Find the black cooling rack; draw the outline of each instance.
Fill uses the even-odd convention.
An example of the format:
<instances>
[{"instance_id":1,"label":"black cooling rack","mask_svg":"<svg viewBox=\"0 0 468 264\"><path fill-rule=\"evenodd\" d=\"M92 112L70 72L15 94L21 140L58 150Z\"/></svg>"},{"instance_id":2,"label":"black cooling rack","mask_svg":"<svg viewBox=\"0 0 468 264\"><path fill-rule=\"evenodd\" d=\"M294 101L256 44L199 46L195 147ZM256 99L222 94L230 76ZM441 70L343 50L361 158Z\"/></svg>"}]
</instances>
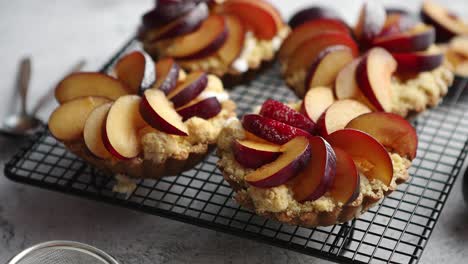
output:
<instances>
[{"instance_id":1,"label":"black cooling rack","mask_svg":"<svg viewBox=\"0 0 468 264\"><path fill-rule=\"evenodd\" d=\"M179 175L158 180L143 180L138 182L136 190L128 196L111 192L115 182L111 176L103 175L69 152L47 132L37 135L28 146L12 158L5 168L5 176L15 181L125 207L248 238L318 257L344 263L414 263L418 262L465 159L468 151L468 91L465 91L466 81L458 78L445 101L438 107L422 114L414 120L420 140L418 155L410 169L411 179L379 204L354 221L339 225L311 229L286 225L260 217L238 206L232 199L232 191L216 168L217 158L213 154L192 170ZM278 77L277 67L273 67L248 84L235 87L231 92L231 97L237 102L240 115L269 98L286 101L296 99ZM137 48L137 42L131 41L104 67L103 72L126 50Z\"/></svg>"}]
</instances>

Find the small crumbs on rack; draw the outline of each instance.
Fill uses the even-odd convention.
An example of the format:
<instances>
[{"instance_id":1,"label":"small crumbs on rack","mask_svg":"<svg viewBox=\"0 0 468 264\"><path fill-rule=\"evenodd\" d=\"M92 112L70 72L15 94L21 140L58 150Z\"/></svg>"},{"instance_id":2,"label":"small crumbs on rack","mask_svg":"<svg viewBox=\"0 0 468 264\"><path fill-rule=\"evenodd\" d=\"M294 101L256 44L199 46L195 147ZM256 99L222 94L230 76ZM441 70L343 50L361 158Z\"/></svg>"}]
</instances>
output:
<instances>
[{"instance_id":1,"label":"small crumbs on rack","mask_svg":"<svg viewBox=\"0 0 468 264\"><path fill-rule=\"evenodd\" d=\"M116 183L113 187L112 191L118 193L124 194L128 196L131 195L136 188L136 184L134 180L122 174L116 174L115 177Z\"/></svg>"}]
</instances>

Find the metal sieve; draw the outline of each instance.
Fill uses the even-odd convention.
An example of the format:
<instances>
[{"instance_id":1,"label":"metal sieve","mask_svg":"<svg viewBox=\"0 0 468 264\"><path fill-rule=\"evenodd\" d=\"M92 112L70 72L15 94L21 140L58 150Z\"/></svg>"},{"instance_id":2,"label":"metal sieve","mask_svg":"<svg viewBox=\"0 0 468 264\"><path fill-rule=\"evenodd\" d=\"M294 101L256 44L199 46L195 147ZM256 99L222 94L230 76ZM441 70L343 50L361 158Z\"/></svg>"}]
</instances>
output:
<instances>
[{"instance_id":1,"label":"metal sieve","mask_svg":"<svg viewBox=\"0 0 468 264\"><path fill-rule=\"evenodd\" d=\"M26 249L11 259L7 264L119 264L115 259L103 251L89 245L72 241L51 241L47 242L41 243Z\"/></svg>"}]
</instances>

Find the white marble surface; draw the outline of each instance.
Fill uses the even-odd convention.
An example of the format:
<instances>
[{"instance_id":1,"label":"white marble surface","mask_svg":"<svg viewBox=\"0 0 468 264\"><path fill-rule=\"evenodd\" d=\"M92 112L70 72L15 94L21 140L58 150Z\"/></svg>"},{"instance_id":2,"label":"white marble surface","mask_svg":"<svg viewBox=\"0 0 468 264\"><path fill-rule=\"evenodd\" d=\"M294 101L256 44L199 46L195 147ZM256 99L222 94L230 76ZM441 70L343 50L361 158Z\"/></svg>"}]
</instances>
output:
<instances>
[{"instance_id":1,"label":"white marble surface","mask_svg":"<svg viewBox=\"0 0 468 264\"><path fill-rule=\"evenodd\" d=\"M57 239L77 240L95 245L111 253L124 263L328 263L321 260L247 240L157 217L131 211L10 182L0 175L0 264L4 262L21 249L42 241ZM33 55L33 74L29 99L33 102L56 82L66 70L80 57L88 60L87 70L97 69L133 32L141 14L152 5L153 0L70 0L66 1L50 0L33 1L21 0L8 1L2 0L0 4L0 77L2 81L0 101L0 117L5 116L10 106L17 63L20 57L26 54ZM462 200L460 178L456 184L423 255L421 263L465 263L468 256L468 209ZM339 0L326 2L338 9L350 21L354 21L360 1ZM20 142L0 138L0 163L4 164L15 151ZM275 0L286 16L303 4L319 1L293 1ZM468 17L468 4L463 0L449 1L453 9ZM415 11L420 1L384 1L393 5L407 6ZM51 104L40 113L45 120L55 104Z\"/></svg>"}]
</instances>

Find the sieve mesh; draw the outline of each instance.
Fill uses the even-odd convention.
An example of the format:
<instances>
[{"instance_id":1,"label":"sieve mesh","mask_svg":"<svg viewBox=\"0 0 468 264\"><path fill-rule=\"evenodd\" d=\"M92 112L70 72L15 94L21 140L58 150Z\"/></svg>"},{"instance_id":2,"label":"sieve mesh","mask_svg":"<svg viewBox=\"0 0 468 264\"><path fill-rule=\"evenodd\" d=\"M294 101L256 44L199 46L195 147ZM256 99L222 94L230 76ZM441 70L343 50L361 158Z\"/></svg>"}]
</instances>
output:
<instances>
[{"instance_id":1,"label":"sieve mesh","mask_svg":"<svg viewBox=\"0 0 468 264\"><path fill-rule=\"evenodd\" d=\"M99 249L81 243L68 241L50 241L32 247L25 250L12 259L8 264L119 264L114 259Z\"/></svg>"}]
</instances>

